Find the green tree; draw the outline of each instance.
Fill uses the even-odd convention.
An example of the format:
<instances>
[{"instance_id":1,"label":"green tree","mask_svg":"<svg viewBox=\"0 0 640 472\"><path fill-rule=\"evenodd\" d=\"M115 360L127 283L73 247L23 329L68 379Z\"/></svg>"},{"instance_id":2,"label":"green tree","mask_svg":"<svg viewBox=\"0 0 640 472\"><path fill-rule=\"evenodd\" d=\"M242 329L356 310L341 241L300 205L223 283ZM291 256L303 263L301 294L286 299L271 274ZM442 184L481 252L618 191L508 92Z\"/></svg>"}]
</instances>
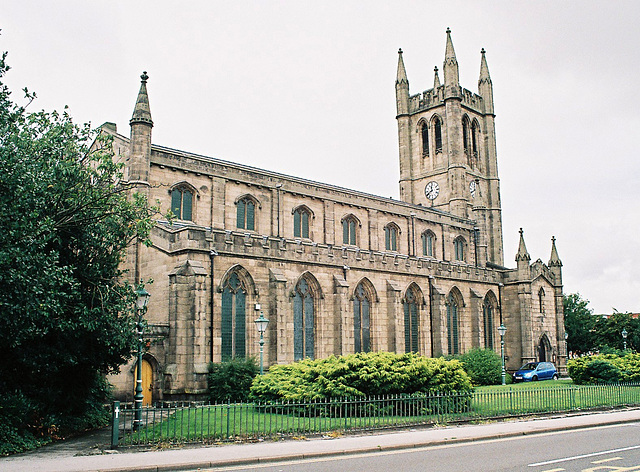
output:
<instances>
[{"instance_id":1,"label":"green tree","mask_svg":"<svg viewBox=\"0 0 640 472\"><path fill-rule=\"evenodd\" d=\"M145 241L152 224L151 212L144 197L119 184L122 166L113 162L110 144L87 125L76 126L67 113L28 113L26 109L36 96L25 89L25 107L13 103L4 79L8 69L5 52L0 61L0 270L0 421L0 443L26 437L44 437L88 427L104 418L100 405L107 399L108 388L103 376L126 362L136 344L133 307L135 296L133 288L124 281L120 267L127 245L137 237ZM10 411L12 420L2 417ZM7 405L24 405L18 409Z\"/></svg>"},{"instance_id":2,"label":"green tree","mask_svg":"<svg viewBox=\"0 0 640 472\"><path fill-rule=\"evenodd\" d=\"M581 298L580 293L564 295L563 300L565 326L565 330L567 334L568 350L579 354L591 351L596 349L595 330L597 318L588 306L589 301Z\"/></svg>"},{"instance_id":3,"label":"green tree","mask_svg":"<svg viewBox=\"0 0 640 472\"><path fill-rule=\"evenodd\" d=\"M628 350L636 351L640 345L640 331L639 320L631 317L631 314L614 311L613 314L607 317L597 317L594 332L595 344L599 350L603 351L610 350L622 350L624 347L624 340L622 336L623 329L627 331L626 345Z\"/></svg>"}]
</instances>

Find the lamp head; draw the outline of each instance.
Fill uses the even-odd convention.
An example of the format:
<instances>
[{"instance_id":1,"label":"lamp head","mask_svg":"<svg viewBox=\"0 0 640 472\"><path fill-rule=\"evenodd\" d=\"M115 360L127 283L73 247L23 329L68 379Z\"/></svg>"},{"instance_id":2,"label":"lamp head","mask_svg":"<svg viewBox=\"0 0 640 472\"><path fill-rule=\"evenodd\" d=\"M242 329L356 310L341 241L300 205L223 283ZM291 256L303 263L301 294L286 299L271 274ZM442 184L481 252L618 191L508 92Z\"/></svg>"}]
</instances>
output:
<instances>
[{"instance_id":1,"label":"lamp head","mask_svg":"<svg viewBox=\"0 0 640 472\"><path fill-rule=\"evenodd\" d=\"M260 317L255 320L254 321L256 325L257 329L260 334L264 334L267 328L269 321L267 318L266 319L261 311L260 313Z\"/></svg>"},{"instance_id":2,"label":"lamp head","mask_svg":"<svg viewBox=\"0 0 640 472\"><path fill-rule=\"evenodd\" d=\"M137 300L137 306L138 310L144 310L146 307L148 303L150 296L149 292L147 292L143 286L141 286L136 290Z\"/></svg>"}]
</instances>

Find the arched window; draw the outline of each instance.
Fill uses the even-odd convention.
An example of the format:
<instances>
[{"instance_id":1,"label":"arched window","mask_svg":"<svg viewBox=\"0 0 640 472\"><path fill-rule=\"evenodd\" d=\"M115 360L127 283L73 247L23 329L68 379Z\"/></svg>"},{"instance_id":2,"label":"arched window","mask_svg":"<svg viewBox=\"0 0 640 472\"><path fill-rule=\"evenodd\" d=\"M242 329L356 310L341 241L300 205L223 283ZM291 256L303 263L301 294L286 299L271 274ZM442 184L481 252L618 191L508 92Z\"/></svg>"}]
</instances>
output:
<instances>
[{"instance_id":1,"label":"arched window","mask_svg":"<svg viewBox=\"0 0 640 472\"><path fill-rule=\"evenodd\" d=\"M539 293L538 291L539 310L541 314L544 314L544 304L545 292L543 288L540 288Z\"/></svg>"},{"instance_id":2,"label":"arched window","mask_svg":"<svg viewBox=\"0 0 640 472\"><path fill-rule=\"evenodd\" d=\"M463 139L463 146L465 154L469 154L470 136L470 127L468 118L465 116L462 121Z\"/></svg>"},{"instance_id":3,"label":"arched window","mask_svg":"<svg viewBox=\"0 0 640 472\"><path fill-rule=\"evenodd\" d=\"M192 221L193 192L188 189L188 188L180 186L171 190L171 211L177 219Z\"/></svg>"},{"instance_id":4,"label":"arched window","mask_svg":"<svg viewBox=\"0 0 640 472\"><path fill-rule=\"evenodd\" d=\"M471 131L472 150L474 157L478 157L478 139L479 127L478 122L474 120L472 124Z\"/></svg>"},{"instance_id":5,"label":"arched window","mask_svg":"<svg viewBox=\"0 0 640 472\"><path fill-rule=\"evenodd\" d=\"M298 207L294 212L294 237L309 238L310 213L307 209L303 207Z\"/></svg>"},{"instance_id":6,"label":"arched window","mask_svg":"<svg viewBox=\"0 0 640 472\"><path fill-rule=\"evenodd\" d=\"M454 260L459 261L465 261L465 239L460 236L454 240L453 246L454 250Z\"/></svg>"},{"instance_id":7,"label":"arched window","mask_svg":"<svg viewBox=\"0 0 640 472\"><path fill-rule=\"evenodd\" d=\"M442 153L442 126L440 118L436 116L434 120L433 124L435 139L435 153Z\"/></svg>"},{"instance_id":8,"label":"arched window","mask_svg":"<svg viewBox=\"0 0 640 472\"><path fill-rule=\"evenodd\" d=\"M255 230L255 203L251 198L245 197L237 202L237 228L249 230Z\"/></svg>"},{"instance_id":9,"label":"arched window","mask_svg":"<svg viewBox=\"0 0 640 472\"><path fill-rule=\"evenodd\" d=\"M428 126L426 122L424 122L421 127L422 148L422 152L423 156L428 156L429 154L429 131Z\"/></svg>"},{"instance_id":10,"label":"arched window","mask_svg":"<svg viewBox=\"0 0 640 472\"><path fill-rule=\"evenodd\" d=\"M356 231L358 226L358 222L356 221L355 217L351 216L347 216L342 220L343 236L343 244L356 245Z\"/></svg>"},{"instance_id":11,"label":"arched window","mask_svg":"<svg viewBox=\"0 0 640 472\"><path fill-rule=\"evenodd\" d=\"M435 257L435 234L431 231L425 231L422 235L422 247L423 251L422 252L424 256Z\"/></svg>"},{"instance_id":12,"label":"arched window","mask_svg":"<svg viewBox=\"0 0 640 472\"><path fill-rule=\"evenodd\" d=\"M418 296L414 288L408 288L404 301L403 300L404 316L405 351L406 352L418 352L419 347L418 346Z\"/></svg>"},{"instance_id":13,"label":"arched window","mask_svg":"<svg viewBox=\"0 0 640 472\"><path fill-rule=\"evenodd\" d=\"M459 353L458 318L459 318L459 305L456 299L452 293L450 293L447 299L446 308L447 306L447 332L448 354L454 355Z\"/></svg>"},{"instance_id":14,"label":"arched window","mask_svg":"<svg viewBox=\"0 0 640 472\"><path fill-rule=\"evenodd\" d=\"M487 296L486 296L483 303L483 316L484 338L484 345L486 349L494 349L494 319L493 321L494 313L494 300Z\"/></svg>"},{"instance_id":15,"label":"arched window","mask_svg":"<svg viewBox=\"0 0 640 472\"><path fill-rule=\"evenodd\" d=\"M354 294L354 352L370 352L371 348L370 337L370 315L371 301L362 283L360 283L356 288Z\"/></svg>"},{"instance_id":16,"label":"arched window","mask_svg":"<svg viewBox=\"0 0 640 472\"><path fill-rule=\"evenodd\" d=\"M388 224L384 229L385 233L385 249L389 251L397 251L397 241L398 231L396 226L392 224Z\"/></svg>"},{"instance_id":17,"label":"arched window","mask_svg":"<svg viewBox=\"0 0 640 472\"><path fill-rule=\"evenodd\" d=\"M223 286L222 293L221 337L222 343L221 352L223 361L238 357L245 357L246 353L245 349L246 339L246 298L247 290L235 271L227 279Z\"/></svg>"},{"instance_id":18,"label":"arched window","mask_svg":"<svg viewBox=\"0 0 640 472\"><path fill-rule=\"evenodd\" d=\"M294 317L294 362L306 358L314 359L314 304L314 295L308 283L305 279L301 279L298 283L295 290L293 299Z\"/></svg>"}]
</instances>

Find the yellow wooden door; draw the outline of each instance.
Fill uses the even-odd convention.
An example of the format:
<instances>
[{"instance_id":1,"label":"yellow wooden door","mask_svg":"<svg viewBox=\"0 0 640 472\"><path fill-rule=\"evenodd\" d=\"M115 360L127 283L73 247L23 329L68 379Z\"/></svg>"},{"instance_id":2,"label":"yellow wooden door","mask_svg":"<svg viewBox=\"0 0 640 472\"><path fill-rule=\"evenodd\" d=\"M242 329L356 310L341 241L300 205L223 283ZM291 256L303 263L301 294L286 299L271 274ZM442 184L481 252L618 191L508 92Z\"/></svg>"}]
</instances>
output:
<instances>
[{"instance_id":1,"label":"yellow wooden door","mask_svg":"<svg viewBox=\"0 0 640 472\"><path fill-rule=\"evenodd\" d=\"M148 361L143 359L142 362L142 372L143 406L150 406L152 402L153 369L151 365ZM136 369L136 379L137 377L137 367Z\"/></svg>"}]
</instances>

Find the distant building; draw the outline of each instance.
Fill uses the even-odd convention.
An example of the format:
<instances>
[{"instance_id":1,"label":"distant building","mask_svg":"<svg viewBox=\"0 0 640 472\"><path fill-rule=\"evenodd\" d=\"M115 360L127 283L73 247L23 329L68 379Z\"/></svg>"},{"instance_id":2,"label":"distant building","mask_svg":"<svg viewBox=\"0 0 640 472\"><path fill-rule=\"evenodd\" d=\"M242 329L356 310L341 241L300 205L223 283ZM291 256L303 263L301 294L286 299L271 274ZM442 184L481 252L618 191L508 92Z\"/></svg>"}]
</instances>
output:
<instances>
[{"instance_id":1,"label":"distant building","mask_svg":"<svg viewBox=\"0 0 640 472\"><path fill-rule=\"evenodd\" d=\"M515 269L504 268L501 208L494 122L493 87L483 49L477 94L460 86L455 52L448 29L442 83L436 69L433 88L411 96L401 50L399 54L396 87L400 174L400 201L151 144L152 122L144 73L130 126L130 138L118 134L113 124L102 128L114 137L114 153L126 162L125 178L177 216L175 222L158 221L151 235L153 246L133 245L124 264L133 280L155 280L148 288L152 295L147 315L150 339L143 365L145 400L197 397L205 392L208 362L258 354L258 335L253 322L261 310L270 321L266 334L265 365L367 351L416 352L426 356L461 353L480 346L500 352L499 324L505 323L507 367L512 370L531 360L554 361L563 368L566 362L562 300L562 267L553 238L550 261L531 263L521 229ZM113 380L119 397L131 399L134 387L133 359Z\"/></svg>"}]
</instances>

